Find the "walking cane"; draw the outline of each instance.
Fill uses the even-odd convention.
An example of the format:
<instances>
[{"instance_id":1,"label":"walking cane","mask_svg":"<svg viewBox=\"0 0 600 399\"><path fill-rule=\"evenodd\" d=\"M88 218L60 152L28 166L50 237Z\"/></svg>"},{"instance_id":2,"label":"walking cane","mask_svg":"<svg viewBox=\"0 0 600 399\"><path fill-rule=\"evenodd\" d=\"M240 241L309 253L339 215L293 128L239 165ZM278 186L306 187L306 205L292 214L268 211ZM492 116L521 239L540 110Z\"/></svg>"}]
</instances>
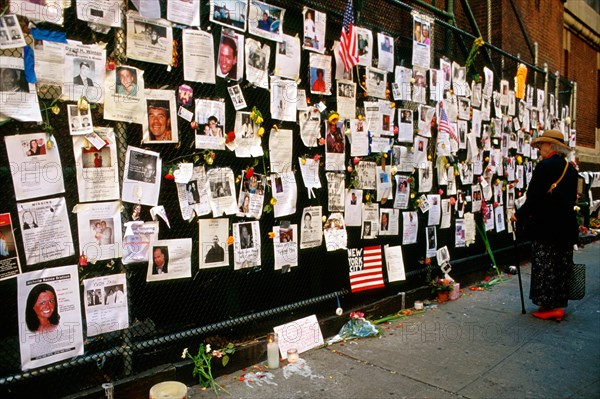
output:
<instances>
[{"instance_id":1,"label":"walking cane","mask_svg":"<svg viewBox=\"0 0 600 399\"><path fill-rule=\"evenodd\" d=\"M518 278L520 293L521 302L522 310L522 314L526 314L522 284L521 274L520 267L520 261L518 251L516 236L516 223L512 222L514 250L516 258L516 266Z\"/></svg>"}]
</instances>

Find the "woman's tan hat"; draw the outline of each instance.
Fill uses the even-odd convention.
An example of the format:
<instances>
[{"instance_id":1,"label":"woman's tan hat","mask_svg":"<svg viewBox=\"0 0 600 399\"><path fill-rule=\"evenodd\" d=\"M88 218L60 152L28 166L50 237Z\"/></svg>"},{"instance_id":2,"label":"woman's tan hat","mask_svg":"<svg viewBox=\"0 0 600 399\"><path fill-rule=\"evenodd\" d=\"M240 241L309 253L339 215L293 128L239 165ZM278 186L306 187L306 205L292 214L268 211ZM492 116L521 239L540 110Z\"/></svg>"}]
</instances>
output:
<instances>
[{"instance_id":1,"label":"woman's tan hat","mask_svg":"<svg viewBox=\"0 0 600 399\"><path fill-rule=\"evenodd\" d=\"M540 136L532 140L531 146L537 146L544 142L550 143L557 144L565 148L570 149L570 147L564 143L564 136L560 131L556 130L548 130L543 132Z\"/></svg>"}]
</instances>

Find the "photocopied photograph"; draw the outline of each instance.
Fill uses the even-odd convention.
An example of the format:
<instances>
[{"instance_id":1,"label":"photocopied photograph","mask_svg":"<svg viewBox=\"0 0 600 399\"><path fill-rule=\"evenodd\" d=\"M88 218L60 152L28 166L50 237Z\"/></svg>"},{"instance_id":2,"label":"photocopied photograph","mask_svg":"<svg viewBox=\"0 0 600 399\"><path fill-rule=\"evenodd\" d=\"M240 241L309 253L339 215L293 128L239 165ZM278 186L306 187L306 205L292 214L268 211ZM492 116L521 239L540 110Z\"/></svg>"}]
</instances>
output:
<instances>
[{"instance_id":1,"label":"photocopied photograph","mask_svg":"<svg viewBox=\"0 0 600 399\"><path fill-rule=\"evenodd\" d=\"M221 150L225 149L224 139L225 125L225 102L221 101L204 99L195 99L195 119L198 124L198 127L195 132L195 148Z\"/></svg>"},{"instance_id":2,"label":"photocopied photograph","mask_svg":"<svg viewBox=\"0 0 600 399\"><path fill-rule=\"evenodd\" d=\"M75 357L84 353L83 336L83 329L80 300L79 279L76 265L69 266L56 266L17 275L18 318L19 326L23 326L19 331L19 339L22 370L29 370ZM45 343L53 338L53 344L40 345L43 339ZM64 338L57 341L56 336Z\"/></svg>"},{"instance_id":3,"label":"photocopied photograph","mask_svg":"<svg viewBox=\"0 0 600 399\"><path fill-rule=\"evenodd\" d=\"M137 60L166 65L171 65L172 61L173 40L172 23L164 19L148 19L141 17L137 11L129 10L127 13L127 32L126 49L128 57Z\"/></svg>"},{"instance_id":4,"label":"photocopied photograph","mask_svg":"<svg viewBox=\"0 0 600 399\"><path fill-rule=\"evenodd\" d=\"M258 221L235 223L233 225L233 234L234 242L233 246L234 254L234 269L237 270L250 267L260 266L261 262L261 244L260 227Z\"/></svg>"},{"instance_id":5,"label":"photocopied photograph","mask_svg":"<svg viewBox=\"0 0 600 399\"><path fill-rule=\"evenodd\" d=\"M181 239L159 240L151 242L148 261L148 269L146 279L147 282L152 282L185 278L191 278L191 268L192 238L185 238Z\"/></svg>"},{"instance_id":6,"label":"photocopied photograph","mask_svg":"<svg viewBox=\"0 0 600 399\"><path fill-rule=\"evenodd\" d=\"M226 218L218 218L214 219L200 219L199 224L199 237L200 269L211 268L216 267L229 266L229 253L228 244L229 220Z\"/></svg>"},{"instance_id":7,"label":"photocopied photograph","mask_svg":"<svg viewBox=\"0 0 600 399\"><path fill-rule=\"evenodd\" d=\"M126 274L122 273L108 276L96 277L83 280L84 294L84 301L87 327L86 330L86 336L94 336L109 332L122 330L129 327Z\"/></svg>"},{"instance_id":8,"label":"photocopied photograph","mask_svg":"<svg viewBox=\"0 0 600 399\"><path fill-rule=\"evenodd\" d=\"M122 241L121 212L121 201L115 201L113 202L106 202L83 204L79 204L77 208L77 219L79 238L79 253L85 255L89 261L103 260L121 257Z\"/></svg>"},{"instance_id":9,"label":"photocopied photograph","mask_svg":"<svg viewBox=\"0 0 600 399\"><path fill-rule=\"evenodd\" d=\"M327 17L325 13L306 7L303 8L304 24L304 35L303 48L306 50L324 53L325 49L325 38Z\"/></svg>"},{"instance_id":10,"label":"photocopied photograph","mask_svg":"<svg viewBox=\"0 0 600 399\"><path fill-rule=\"evenodd\" d=\"M310 81L311 93L327 95L331 95L332 80L331 73L331 56L312 53L310 55Z\"/></svg>"},{"instance_id":11,"label":"photocopied photograph","mask_svg":"<svg viewBox=\"0 0 600 399\"><path fill-rule=\"evenodd\" d=\"M162 169L162 161L159 153L131 146L127 148L122 194L123 201L152 206L158 205L158 197L160 189L161 178L160 174Z\"/></svg>"}]
</instances>

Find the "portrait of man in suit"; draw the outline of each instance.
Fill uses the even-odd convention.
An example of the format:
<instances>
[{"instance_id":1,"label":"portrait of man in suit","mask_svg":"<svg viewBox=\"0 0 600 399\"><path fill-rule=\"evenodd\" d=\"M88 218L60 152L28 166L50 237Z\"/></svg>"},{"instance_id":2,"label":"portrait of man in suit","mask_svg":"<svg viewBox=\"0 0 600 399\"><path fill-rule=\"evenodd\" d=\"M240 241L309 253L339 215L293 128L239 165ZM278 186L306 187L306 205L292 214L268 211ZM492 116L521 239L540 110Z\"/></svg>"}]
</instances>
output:
<instances>
[{"instance_id":1,"label":"portrait of man in suit","mask_svg":"<svg viewBox=\"0 0 600 399\"><path fill-rule=\"evenodd\" d=\"M75 85L92 86L94 85L93 80L89 77L91 73L91 68L89 63L85 61L79 63L79 74L73 78L73 82Z\"/></svg>"}]
</instances>

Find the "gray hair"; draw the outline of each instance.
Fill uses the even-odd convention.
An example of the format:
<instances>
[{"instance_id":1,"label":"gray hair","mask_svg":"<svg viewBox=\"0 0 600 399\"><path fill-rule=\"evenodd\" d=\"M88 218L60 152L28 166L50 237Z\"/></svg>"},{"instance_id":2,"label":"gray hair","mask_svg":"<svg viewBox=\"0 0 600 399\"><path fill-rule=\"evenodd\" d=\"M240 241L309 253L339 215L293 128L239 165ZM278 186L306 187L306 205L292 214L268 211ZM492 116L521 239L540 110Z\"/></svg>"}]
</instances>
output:
<instances>
[{"instance_id":1,"label":"gray hair","mask_svg":"<svg viewBox=\"0 0 600 399\"><path fill-rule=\"evenodd\" d=\"M562 146L558 144L550 143L549 143L552 147L552 151L555 151L560 154L566 157L570 157L569 156L573 150L573 149Z\"/></svg>"}]
</instances>

